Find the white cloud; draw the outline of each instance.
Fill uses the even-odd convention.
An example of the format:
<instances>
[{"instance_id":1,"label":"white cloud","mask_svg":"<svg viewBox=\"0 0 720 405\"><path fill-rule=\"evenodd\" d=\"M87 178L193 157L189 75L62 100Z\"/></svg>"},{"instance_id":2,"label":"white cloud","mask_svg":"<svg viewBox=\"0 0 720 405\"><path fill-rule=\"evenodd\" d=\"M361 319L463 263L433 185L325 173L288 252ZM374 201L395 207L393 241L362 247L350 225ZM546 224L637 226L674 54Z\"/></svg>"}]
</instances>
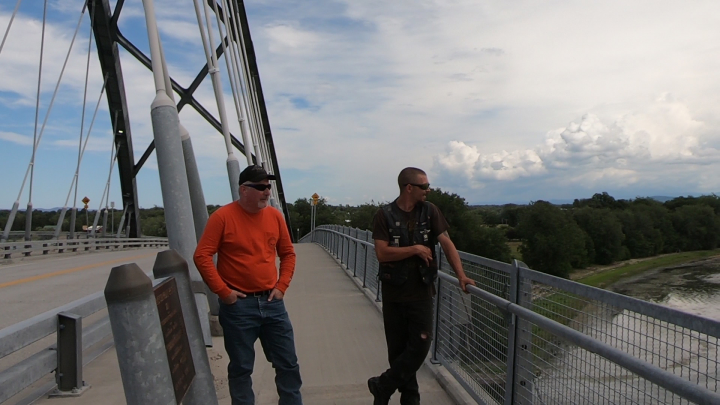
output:
<instances>
[{"instance_id":1,"label":"white cloud","mask_svg":"<svg viewBox=\"0 0 720 405\"><path fill-rule=\"evenodd\" d=\"M10 132L0 131L0 139L6 141L14 143L20 145L25 145L32 146L33 142L33 138L31 136L23 135L15 133Z\"/></svg>"},{"instance_id":2,"label":"white cloud","mask_svg":"<svg viewBox=\"0 0 720 405\"><path fill-rule=\"evenodd\" d=\"M720 4L711 0L697 0L692 6L667 0L615 0L585 4L562 1L541 4L527 0L514 2L458 0L447 2L322 1L310 4L278 1L246 3L276 149L289 200L316 192L335 201L358 203L391 199L397 192L392 180L403 166L419 166L429 170L433 185L452 190L473 202L531 200L558 194L575 194L591 187L618 186L631 196L646 190L717 191L720 181L714 175L720 141L720 120L717 116L720 62L713 48L720 40L714 17L720 12ZM34 111L39 29L38 12L21 14L0 57L0 100L11 112ZM182 85L187 87L205 62L191 2L156 0L159 22L171 75ZM154 96L151 73L121 50L136 160L152 139L149 106ZM190 130L202 175L211 180L224 175L226 153L222 137L187 106L181 113L182 123ZM50 24L48 41L42 100L47 103L74 26L71 7L77 0L63 0L67 21ZM81 104L88 31L83 27L64 81L64 106ZM126 1L119 23L124 33L142 50L148 53L141 1ZM240 137L223 61L220 62L231 131ZM214 114L218 111L208 77L194 95ZM92 55L91 105L101 86L96 57ZM208 203L226 202L227 192L209 191ZM107 131L107 108L104 100L98 120L100 131ZM2 124L0 132L27 133L26 126ZM77 129L49 133L48 145ZM50 124L65 123L78 118L52 115ZM0 11L0 27L7 23L7 6ZM143 205L161 204L158 194L152 201Z\"/></svg>"},{"instance_id":3,"label":"white cloud","mask_svg":"<svg viewBox=\"0 0 720 405\"><path fill-rule=\"evenodd\" d=\"M312 32L300 29L284 24L277 24L263 27L270 41L267 48L272 52L280 54L287 53L301 53L306 52L322 42L324 39Z\"/></svg>"},{"instance_id":4,"label":"white cloud","mask_svg":"<svg viewBox=\"0 0 720 405\"><path fill-rule=\"evenodd\" d=\"M618 187L626 187L646 180L655 182L660 171L673 170L668 164L681 165L701 171L706 170L696 165L707 163L720 157L720 151L703 145L703 132L705 125L696 119L682 102L674 100L670 94L664 94L642 112L626 113L608 125L596 114L586 114L577 122L572 122L565 128L549 131L544 143L530 150L480 154L477 146L455 141L450 142L445 153L435 157L435 169L445 175L463 173L469 182L488 181L511 181L521 177L551 178L559 182L565 181L576 184L584 188L611 185ZM693 176L692 170L688 175Z\"/></svg>"}]
</instances>

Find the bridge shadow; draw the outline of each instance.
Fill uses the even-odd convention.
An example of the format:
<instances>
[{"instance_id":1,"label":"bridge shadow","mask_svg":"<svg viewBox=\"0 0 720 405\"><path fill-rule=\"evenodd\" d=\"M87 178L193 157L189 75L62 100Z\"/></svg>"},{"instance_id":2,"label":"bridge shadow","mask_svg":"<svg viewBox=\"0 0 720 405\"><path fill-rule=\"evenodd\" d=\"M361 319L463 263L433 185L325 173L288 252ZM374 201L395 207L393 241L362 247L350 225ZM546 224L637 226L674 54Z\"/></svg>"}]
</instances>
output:
<instances>
[{"instance_id":1,"label":"bridge shadow","mask_svg":"<svg viewBox=\"0 0 720 405\"><path fill-rule=\"evenodd\" d=\"M367 389L366 382L369 377L380 373L388 368L382 318L375 305L355 284L335 260L319 245L306 243L295 245L298 259L294 277L285 299L295 331L295 336L303 383L302 391L305 404L314 405L364 405L372 403L372 398ZM126 404L115 351L111 349L84 368L85 381L93 387L79 398L42 398L36 404ZM257 405L278 404L274 382L274 370L265 359L258 341L256 348L256 360L253 381ZM224 349L222 337L214 337L214 346L208 350L220 405L230 405L227 383L227 355ZM423 367L418 376L424 403L441 405L453 403L437 382L429 369ZM395 395L390 403L399 405L399 395Z\"/></svg>"}]
</instances>

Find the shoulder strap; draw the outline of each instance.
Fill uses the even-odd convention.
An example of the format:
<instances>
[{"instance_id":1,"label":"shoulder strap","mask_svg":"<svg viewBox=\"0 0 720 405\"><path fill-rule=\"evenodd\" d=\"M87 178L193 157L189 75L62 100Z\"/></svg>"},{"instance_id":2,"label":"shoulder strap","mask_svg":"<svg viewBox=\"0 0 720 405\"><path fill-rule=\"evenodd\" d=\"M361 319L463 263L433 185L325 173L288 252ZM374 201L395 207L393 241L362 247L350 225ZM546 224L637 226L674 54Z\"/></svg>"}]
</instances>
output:
<instances>
[{"instance_id":1,"label":"shoulder strap","mask_svg":"<svg viewBox=\"0 0 720 405\"><path fill-rule=\"evenodd\" d=\"M388 229L390 232L393 228L394 224L394 220L392 212L392 208L391 204L388 204L382 207L382 211L384 215L388 225Z\"/></svg>"}]
</instances>

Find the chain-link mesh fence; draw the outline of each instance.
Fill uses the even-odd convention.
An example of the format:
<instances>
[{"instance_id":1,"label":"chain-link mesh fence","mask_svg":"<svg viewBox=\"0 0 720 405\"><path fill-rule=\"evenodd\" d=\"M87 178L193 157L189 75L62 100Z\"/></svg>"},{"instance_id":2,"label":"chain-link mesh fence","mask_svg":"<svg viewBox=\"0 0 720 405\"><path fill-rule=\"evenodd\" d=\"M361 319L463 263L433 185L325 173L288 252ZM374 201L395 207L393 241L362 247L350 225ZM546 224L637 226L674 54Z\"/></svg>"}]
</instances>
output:
<instances>
[{"instance_id":1,"label":"chain-link mesh fence","mask_svg":"<svg viewBox=\"0 0 720 405\"><path fill-rule=\"evenodd\" d=\"M460 257L465 273L478 284L471 294L462 294L456 280L445 273L437 282L436 313L432 359L442 363L479 404L651 404L720 403L718 375L720 371L719 349L720 323L672 309L529 270L521 263L507 264L460 252ZM335 226L316 229L314 241L321 244L347 267L374 295L379 297L378 264L369 232ZM449 272L451 266L440 251L440 272Z\"/></svg>"}]
</instances>

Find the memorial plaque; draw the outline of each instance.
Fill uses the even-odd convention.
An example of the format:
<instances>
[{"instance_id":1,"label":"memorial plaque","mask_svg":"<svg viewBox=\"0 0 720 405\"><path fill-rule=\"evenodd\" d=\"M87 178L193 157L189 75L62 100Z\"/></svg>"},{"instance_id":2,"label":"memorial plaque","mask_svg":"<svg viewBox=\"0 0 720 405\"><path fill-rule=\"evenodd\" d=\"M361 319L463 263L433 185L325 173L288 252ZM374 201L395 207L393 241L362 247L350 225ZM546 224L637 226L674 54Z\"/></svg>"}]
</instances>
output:
<instances>
[{"instance_id":1,"label":"memorial plaque","mask_svg":"<svg viewBox=\"0 0 720 405\"><path fill-rule=\"evenodd\" d=\"M154 289L168 360L177 403L180 404L190 385L195 375L195 370L183 316L175 279L171 277L158 285Z\"/></svg>"}]
</instances>

